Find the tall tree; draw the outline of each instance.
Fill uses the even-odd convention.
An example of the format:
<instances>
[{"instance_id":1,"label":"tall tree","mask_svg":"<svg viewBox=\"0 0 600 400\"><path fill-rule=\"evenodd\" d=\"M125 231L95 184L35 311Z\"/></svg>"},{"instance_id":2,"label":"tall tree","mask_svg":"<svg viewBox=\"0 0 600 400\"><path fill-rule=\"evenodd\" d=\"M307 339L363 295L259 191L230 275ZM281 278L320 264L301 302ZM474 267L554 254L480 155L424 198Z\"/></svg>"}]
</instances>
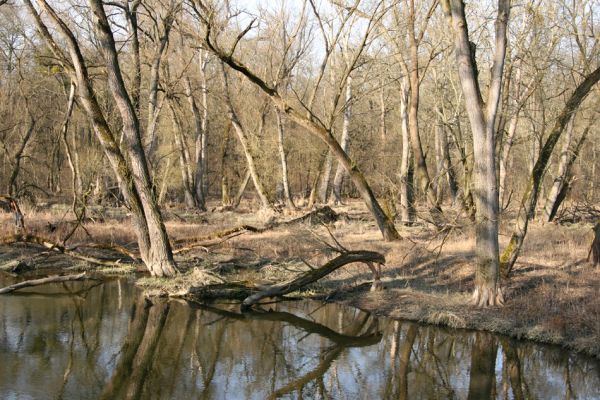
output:
<instances>
[{"instance_id":1,"label":"tall tree","mask_svg":"<svg viewBox=\"0 0 600 400\"><path fill-rule=\"evenodd\" d=\"M93 22L101 52L104 59L111 93L119 111L123 122L123 132L126 139L128 163L119 147L112 131L99 104L77 36L53 8L44 0L37 0L38 7L45 12L53 23L66 46L68 57L48 29L41 16L29 0L24 1L39 31L56 57L76 82L82 104L92 123L94 130L117 177L122 192L132 211L134 224L142 259L152 274L158 276L174 275L176 271L170 245L159 208L151 188L149 171L141 141L139 123L132 103L124 84L114 39L104 6L100 0L89 0L89 6L93 16Z\"/></svg>"},{"instance_id":2,"label":"tall tree","mask_svg":"<svg viewBox=\"0 0 600 400\"><path fill-rule=\"evenodd\" d=\"M492 306L504 303L503 294L499 284L498 200L495 148L496 144L496 118L501 92L504 63L507 44L507 31L510 9L510 0L498 0L496 24L495 46L487 102L484 104L479 84L477 65L474 52L474 44L470 41L468 26L465 14L465 6L463 0L444 0L442 3L444 11L453 29L458 72L473 136L474 161L473 180L476 213L475 230L475 242L477 262L473 303L479 306Z\"/></svg>"}]
</instances>

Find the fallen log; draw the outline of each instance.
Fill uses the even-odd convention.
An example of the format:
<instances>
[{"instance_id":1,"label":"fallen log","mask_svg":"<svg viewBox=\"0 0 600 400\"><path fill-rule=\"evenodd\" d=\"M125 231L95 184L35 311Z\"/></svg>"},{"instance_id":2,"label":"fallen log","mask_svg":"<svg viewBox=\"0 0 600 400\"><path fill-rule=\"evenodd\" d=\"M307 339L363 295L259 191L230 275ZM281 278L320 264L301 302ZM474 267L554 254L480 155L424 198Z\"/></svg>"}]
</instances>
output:
<instances>
[{"instance_id":1,"label":"fallen log","mask_svg":"<svg viewBox=\"0 0 600 400\"><path fill-rule=\"evenodd\" d=\"M209 233L209 234L200 236L171 240L171 245L176 245L188 243L210 241L217 239L224 239L232 235L241 233L246 232L260 232L261 230L252 226L246 225L241 225L233 228L221 231Z\"/></svg>"},{"instance_id":2,"label":"fallen log","mask_svg":"<svg viewBox=\"0 0 600 400\"><path fill-rule=\"evenodd\" d=\"M0 294L5 294L28 287L38 286L50 283L55 283L71 281L76 281L86 279L92 279L87 277L85 272L80 274L60 276L57 275L39 279L25 281L8 286L0 289Z\"/></svg>"},{"instance_id":3,"label":"fallen log","mask_svg":"<svg viewBox=\"0 0 600 400\"><path fill-rule=\"evenodd\" d=\"M253 294L245 298L241 306L243 310L248 308L257 303L263 298L281 296L302 288L322 278L341 267L350 263L359 262L366 263L375 275L374 285L379 286L379 275L378 271L373 265L373 263L380 264L385 264L385 258L382 254L371 251L347 251L318 268L309 271L292 280L279 284L273 285L266 289Z\"/></svg>"}]
</instances>

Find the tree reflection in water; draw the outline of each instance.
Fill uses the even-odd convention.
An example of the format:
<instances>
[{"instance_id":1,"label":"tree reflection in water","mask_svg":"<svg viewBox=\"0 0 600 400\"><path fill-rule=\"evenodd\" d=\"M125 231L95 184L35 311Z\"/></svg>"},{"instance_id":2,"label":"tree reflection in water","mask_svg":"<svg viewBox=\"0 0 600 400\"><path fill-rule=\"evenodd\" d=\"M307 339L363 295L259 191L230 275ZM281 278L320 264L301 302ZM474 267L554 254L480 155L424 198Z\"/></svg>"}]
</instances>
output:
<instances>
[{"instance_id":1,"label":"tree reflection in water","mask_svg":"<svg viewBox=\"0 0 600 400\"><path fill-rule=\"evenodd\" d=\"M465 332L376 318L363 312L333 304L323 305L313 302L281 303L268 310L239 313L237 305L192 305L177 301L156 301L150 307L129 283L114 281L99 286L71 283L42 292L5 297L0 304L0 398L162 399L265 398L310 398L455 399L600 398L599 362L552 348L524 343L483 333Z\"/></svg>"}]
</instances>

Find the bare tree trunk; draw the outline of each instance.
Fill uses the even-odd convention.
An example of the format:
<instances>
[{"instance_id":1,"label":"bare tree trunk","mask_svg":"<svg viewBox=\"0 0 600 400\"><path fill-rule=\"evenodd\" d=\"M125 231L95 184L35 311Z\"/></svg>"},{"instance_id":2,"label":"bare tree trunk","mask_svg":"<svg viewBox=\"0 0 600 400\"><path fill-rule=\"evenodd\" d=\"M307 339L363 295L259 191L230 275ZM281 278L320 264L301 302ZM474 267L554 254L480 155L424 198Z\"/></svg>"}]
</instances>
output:
<instances>
[{"instance_id":1,"label":"bare tree trunk","mask_svg":"<svg viewBox=\"0 0 600 400\"><path fill-rule=\"evenodd\" d=\"M193 196L198 208L204 211L206 210L206 201L203 190L205 175L203 167L202 150L202 142L204 135L202 128L202 121L201 116L193 95L190 80L187 75L184 79L186 98L187 96L194 122L196 148L195 155L195 159L196 169L193 181Z\"/></svg>"},{"instance_id":2,"label":"bare tree trunk","mask_svg":"<svg viewBox=\"0 0 600 400\"><path fill-rule=\"evenodd\" d=\"M386 117L387 111L386 113L385 94L385 88L383 78L380 83L379 104L380 102L379 126L380 136L382 140L386 139L387 130L386 123Z\"/></svg>"},{"instance_id":3,"label":"bare tree trunk","mask_svg":"<svg viewBox=\"0 0 600 400\"><path fill-rule=\"evenodd\" d=\"M533 216L539 195L540 188L546 167L550 159L553 150L561 135L572 116L593 87L600 79L600 68L598 68L586 76L571 95L560 114L541 151L528 182L522 198L513 232L509 243L501 255L501 269L504 276L508 276L514 265L520 252L527 230L529 222Z\"/></svg>"},{"instance_id":4,"label":"bare tree trunk","mask_svg":"<svg viewBox=\"0 0 600 400\"><path fill-rule=\"evenodd\" d=\"M343 117L342 135L340 145L343 151L347 153L349 145L350 137L351 106L352 96L352 79L349 75L346 83L345 102L345 107ZM337 204L342 204L341 191L342 181L344 177L344 170L342 165L338 161L338 164L334 179L333 185L334 203Z\"/></svg>"},{"instance_id":5,"label":"bare tree trunk","mask_svg":"<svg viewBox=\"0 0 600 400\"><path fill-rule=\"evenodd\" d=\"M208 59L207 57L208 53L202 50L199 55L200 61L201 84L202 100L202 116L193 95L190 79L187 75L184 80L185 91L194 120L195 136L195 160L196 168L193 181L193 185L195 200L199 209L206 210L206 195L207 179L206 140L208 124L207 84L205 73Z\"/></svg>"},{"instance_id":6,"label":"bare tree trunk","mask_svg":"<svg viewBox=\"0 0 600 400\"><path fill-rule=\"evenodd\" d=\"M76 169L73 153L67 136L69 124L74 106L76 87L75 83L71 81L69 92L65 117L61 130L60 138L65 148L67 159L72 176L72 208L74 213L76 204L76 203L81 194L78 185L78 181L81 182L79 176L77 168Z\"/></svg>"},{"instance_id":7,"label":"bare tree trunk","mask_svg":"<svg viewBox=\"0 0 600 400\"><path fill-rule=\"evenodd\" d=\"M170 33L175 17L174 13L175 9L175 3L171 0L167 16L162 18L163 28L161 33L159 24L156 20L158 34L159 36L156 50L153 57L150 67L149 87L148 108L146 134L147 159L153 162L158 142L158 138L156 132L158 124L158 120L161 109L161 105L158 100L161 60L167 48Z\"/></svg>"},{"instance_id":8,"label":"bare tree trunk","mask_svg":"<svg viewBox=\"0 0 600 400\"><path fill-rule=\"evenodd\" d=\"M591 261L592 265L597 266L595 267L600 267L600 221L593 226L594 238L591 245L590 252L588 256L588 261Z\"/></svg>"},{"instance_id":9,"label":"bare tree trunk","mask_svg":"<svg viewBox=\"0 0 600 400\"><path fill-rule=\"evenodd\" d=\"M319 178L319 182L318 197L319 201L323 203L327 203L328 199L330 182L331 178L332 164L333 164L332 155L331 151L328 149L325 156L324 161L320 170Z\"/></svg>"},{"instance_id":10,"label":"bare tree trunk","mask_svg":"<svg viewBox=\"0 0 600 400\"><path fill-rule=\"evenodd\" d=\"M227 172L228 149L230 138L230 125L224 130L221 148L221 202L223 207L230 205L229 189L228 185Z\"/></svg>"},{"instance_id":11,"label":"bare tree trunk","mask_svg":"<svg viewBox=\"0 0 600 400\"><path fill-rule=\"evenodd\" d=\"M495 124L502 85L502 78L507 41L506 36L510 7L510 0L499 0L496 23L495 49L487 105L485 112L480 92L475 59L470 42L463 0L452 0L443 2L444 10L454 27L455 47L459 75L473 137L474 161L473 182L476 212L476 247L477 265L473 303L479 306L485 306L502 304L504 300L499 284L498 201L495 149Z\"/></svg>"},{"instance_id":12,"label":"bare tree trunk","mask_svg":"<svg viewBox=\"0 0 600 400\"><path fill-rule=\"evenodd\" d=\"M408 129L408 115L407 111L408 95L406 77L404 77L401 83L400 100L401 133L402 139L402 148L400 168L399 178L401 215L402 223L409 225L413 223L414 211L413 213L412 197L410 194L411 190L410 186L412 182L409 178L409 172L411 160L410 147L410 141Z\"/></svg>"},{"instance_id":13,"label":"bare tree trunk","mask_svg":"<svg viewBox=\"0 0 600 400\"><path fill-rule=\"evenodd\" d=\"M457 196L458 190L458 186L456 180L454 169L451 160L449 144L448 139L448 135L444 125L442 123L441 128L440 142L441 152L441 159L443 175L445 175L451 198L453 202L455 201Z\"/></svg>"},{"instance_id":14,"label":"bare tree trunk","mask_svg":"<svg viewBox=\"0 0 600 400\"><path fill-rule=\"evenodd\" d=\"M284 147L284 125L282 119L281 112L278 110L276 110L276 114L278 133L278 149L282 170L282 182L284 193L286 206L290 208L295 208L291 193L288 176L287 159Z\"/></svg>"},{"instance_id":15,"label":"bare tree trunk","mask_svg":"<svg viewBox=\"0 0 600 400\"><path fill-rule=\"evenodd\" d=\"M121 151L97 101L80 48L73 33L55 11L43 0L37 0L38 4L54 22L66 45L71 59L72 67L67 66L67 70L76 79L82 104L92 123L95 132L115 173L122 192L132 212L134 228L138 237L138 242L143 261L154 276L172 275L175 271L173 259L160 213L149 189L149 181L143 151L140 158L141 144L134 111L125 90L117 59L117 55L109 24L101 2L97 0L90 0L90 5L95 15L101 47L105 55L111 89L120 109L123 113L123 130L127 132L132 168L126 162ZM25 0L25 4L30 14L34 19L38 29L57 58L61 60L66 57L62 50L54 40L41 18L29 0ZM139 190L136 184L140 184Z\"/></svg>"},{"instance_id":16,"label":"bare tree trunk","mask_svg":"<svg viewBox=\"0 0 600 400\"><path fill-rule=\"evenodd\" d=\"M21 163L23 156L23 154L29 142L33 135L36 122L31 113L27 104L26 106L28 117L28 124L24 135L13 157L13 168L8 181L8 190L9 196L14 197L17 193L17 178L21 168ZM26 104L28 100L26 98Z\"/></svg>"},{"instance_id":17,"label":"bare tree trunk","mask_svg":"<svg viewBox=\"0 0 600 400\"><path fill-rule=\"evenodd\" d=\"M234 209L238 207L241 202L241 200L249 182L251 178L251 174L249 169L247 169L243 179L240 185L232 203L232 206Z\"/></svg>"},{"instance_id":18,"label":"bare tree trunk","mask_svg":"<svg viewBox=\"0 0 600 400\"><path fill-rule=\"evenodd\" d=\"M564 140L559 157L556 176L554 178L552 186L544 207L544 218L545 222L550 222L552 219L551 215L554 204L556 201L559 193L567 178L567 166L569 159L570 148L575 122L575 115L573 115L565 130Z\"/></svg>"},{"instance_id":19,"label":"bare tree trunk","mask_svg":"<svg viewBox=\"0 0 600 400\"><path fill-rule=\"evenodd\" d=\"M89 0L91 8L96 18L96 28L101 49L104 54L108 75L109 86L120 113L123 124L123 131L126 139L130 165L135 186L139 194L145 217L151 246L150 251L146 258L148 266L153 274L160 276L170 276L175 274L175 266L170 245L160 211L152 190L149 170L141 139L139 123L123 81L114 40L106 14L101 0Z\"/></svg>"},{"instance_id":20,"label":"bare tree trunk","mask_svg":"<svg viewBox=\"0 0 600 400\"><path fill-rule=\"evenodd\" d=\"M225 101L229 116L229 118L236 133L243 150L252 179L255 188L260 200L262 208L269 209L273 208L271 203L267 197L261 181L258 175L254 161L254 157L251 152L247 135L233 107L233 104L229 92L228 76L223 63L221 63L222 74L223 78L225 95Z\"/></svg>"},{"instance_id":21,"label":"bare tree trunk","mask_svg":"<svg viewBox=\"0 0 600 400\"><path fill-rule=\"evenodd\" d=\"M182 177L182 183L186 207L193 208L197 206L193 190L193 180L189 168L191 161L183 133L181 122L173 105L173 99L167 99L173 126L173 135L176 147L179 154L180 165L180 169Z\"/></svg>"},{"instance_id":22,"label":"bare tree trunk","mask_svg":"<svg viewBox=\"0 0 600 400\"><path fill-rule=\"evenodd\" d=\"M562 155L557 175L550 193L546 201L545 212L546 221L549 222L553 220L560 206L565 199L570 187L570 181L572 177L571 170L579 155L581 149L587 138L590 126L587 126L584 130L581 137L572 150L562 148L564 152L570 153L563 167Z\"/></svg>"},{"instance_id":23,"label":"bare tree trunk","mask_svg":"<svg viewBox=\"0 0 600 400\"><path fill-rule=\"evenodd\" d=\"M274 104L292 120L306 129L313 135L324 141L337 159L341 162L376 222L385 240L398 240L400 237L392 221L385 213L376 199L364 176L358 167L342 149L330 130L309 118L305 114L298 111L284 100L280 95L278 91L230 55L225 54L222 49L215 47L211 40L210 30L205 38L207 46L224 62L234 69L241 73L261 90L266 93Z\"/></svg>"},{"instance_id":24,"label":"bare tree trunk","mask_svg":"<svg viewBox=\"0 0 600 400\"><path fill-rule=\"evenodd\" d=\"M123 4L128 27L129 34L131 39L131 53L134 73L131 91L132 104L139 119L140 113L141 77L141 66L140 49L138 29L137 9L141 3L141 0L133 0L135 1L125 0Z\"/></svg>"}]
</instances>

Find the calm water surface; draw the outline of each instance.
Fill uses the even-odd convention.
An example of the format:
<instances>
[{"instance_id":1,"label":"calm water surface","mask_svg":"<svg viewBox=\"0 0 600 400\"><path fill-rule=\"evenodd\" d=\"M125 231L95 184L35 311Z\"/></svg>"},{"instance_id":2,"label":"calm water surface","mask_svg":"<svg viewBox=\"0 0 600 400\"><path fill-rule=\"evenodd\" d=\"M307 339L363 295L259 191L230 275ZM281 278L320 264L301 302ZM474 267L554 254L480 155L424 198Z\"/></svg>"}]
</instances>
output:
<instances>
[{"instance_id":1,"label":"calm water surface","mask_svg":"<svg viewBox=\"0 0 600 400\"><path fill-rule=\"evenodd\" d=\"M377 318L363 312L333 304L306 302L272 305L269 311L240 314L236 306L224 304L203 306L174 301L147 306L134 287L125 280L115 280L102 284L76 282L23 291L19 294L0 297L0 399L256 399L278 398L305 399L486 399L600 399L600 367L598 361L574 355L556 348L517 342L487 334L456 331Z\"/></svg>"}]
</instances>

